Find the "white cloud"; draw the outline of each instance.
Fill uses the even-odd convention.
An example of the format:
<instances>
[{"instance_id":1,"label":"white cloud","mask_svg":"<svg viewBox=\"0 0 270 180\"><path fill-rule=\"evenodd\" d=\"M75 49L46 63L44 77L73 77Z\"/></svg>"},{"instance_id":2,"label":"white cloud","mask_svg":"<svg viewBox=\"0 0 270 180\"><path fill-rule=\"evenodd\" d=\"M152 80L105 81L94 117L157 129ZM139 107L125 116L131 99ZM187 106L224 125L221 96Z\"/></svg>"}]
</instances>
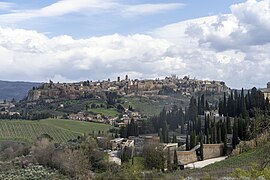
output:
<instances>
[{"instance_id":1,"label":"white cloud","mask_svg":"<svg viewBox=\"0 0 270 180\"><path fill-rule=\"evenodd\" d=\"M244 49L248 46L262 45L270 43L270 35L269 37L270 29L270 0L263 0L259 1L253 0L248 0L247 2L233 5L231 7L231 14L217 16L216 20L212 23L198 24L192 24L187 31L188 34L194 36L199 39L199 43L204 46L207 46L216 49L217 51L221 51L231 49Z\"/></svg>"},{"instance_id":2,"label":"white cloud","mask_svg":"<svg viewBox=\"0 0 270 180\"><path fill-rule=\"evenodd\" d=\"M186 64L186 68L188 73L199 78L221 79L227 82L230 86L239 88L243 87L251 87L255 85L261 87L265 87L266 82L270 81L270 76L269 72L270 66L270 37L269 39L270 29L269 23L270 15L270 1L266 0L260 1L250 0L244 3L236 4L231 6L231 14L220 15L196 19L186 21L165 26L150 33L155 37L166 39L174 43L183 50L174 50L174 55L181 57Z\"/></svg>"},{"instance_id":3,"label":"white cloud","mask_svg":"<svg viewBox=\"0 0 270 180\"><path fill-rule=\"evenodd\" d=\"M185 63L177 57L171 57L167 56L168 50L173 44L165 40L152 38L151 36L139 34L124 36L117 34L99 37L94 37L87 39L82 39L76 40L69 36L60 36L49 38L42 34L34 31L30 31L19 29L12 29L0 28L0 54L2 58L0 70L1 72L0 79L16 79L42 81L49 79L59 80L68 79L74 80L85 79L99 79L116 78L116 74L130 72L135 75L144 75L144 77L152 77L152 74L166 75L168 68L173 68L174 71L179 68L185 66ZM174 62L178 62L176 67Z\"/></svg>"},{"instance_id":4,"label":"white cloud","mask_svg":"<svg viewBox=\"0 0 270 180\"><path fill-rule=\"evenodd\" d=\"M169 3L165 4L160 3L162 4L143 4L127 6L121 11L127 16L132 16L148 14L153 14L159 12L163 12L175 9L178 9L184 7L185 5L181 3Z\"/></svg>"},{"instance_id":5,"label":"white cloud","mask_svg":"<svg viewBox=\"0 0 270 180\"><path fill-rule=\"evenodd\" d=\"M122 3L118 0L90 0L92 1L86 0L59 0L52 4L45 7L39 9L35 9L17 10L13 13L4 14L0 15L0 22L9 24L31 19L36 18L49 17L62 16L67 14L76 13L87 15L99 14L104 13L108 13L119 14L124 17L158 13L180 8L185 5L181 3L168 3L146 4L139 4L131 5ZM3 2L3 6L10 5Z\"/></svg>"},{"instance_id":6,"label":"white cloud","mask_svg":"<svg viewBox=\"0 0 270 180\"><path fill-rule=\"evenodd\" d=\"M9 10L13 7L14 7L15 4L14 3L6 2L0 2L0 10Z\"/></svg>"}]
</instances>

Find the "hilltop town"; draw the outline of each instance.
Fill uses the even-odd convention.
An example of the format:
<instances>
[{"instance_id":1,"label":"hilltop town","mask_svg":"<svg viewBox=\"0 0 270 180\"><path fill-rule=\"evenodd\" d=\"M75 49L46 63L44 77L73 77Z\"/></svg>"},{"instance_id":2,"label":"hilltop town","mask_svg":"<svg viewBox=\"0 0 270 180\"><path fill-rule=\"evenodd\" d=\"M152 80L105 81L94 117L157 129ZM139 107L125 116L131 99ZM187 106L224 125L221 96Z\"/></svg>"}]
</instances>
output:
<instances>
[{"instance_id":1,"label":"hilltop town","mask_svg":"<svg viewBox=\"0 0 270 180\"><path fill-rule=\"evenodd\" d=\"M86 97L91 97L94 93L107 92L115 92L119 95L136 96L143 96L164 95L174 93L178 93L189 96L193 93L200 92L226 92L230 89L225 85L225 82L219 81L202 80L192 79L187 76L183 78L179 78L175 75L173 75L164 79L146 80L137 80L139 79L132 80L128 78L128 75L126 75L125 79L121 79L118 76L116 81L112 81L109 79L106 81L95 81L95 82L87 80L87 81L76 83L53 83L51 80L49 83L45 83L39 87L33 88L33 90L29 91L27 99L29 101L35 101L41 99L46 99L47 102L53 101L53 99L58 99L62 98L71 99L76 99Z\"/></svg>"}]
</instances>

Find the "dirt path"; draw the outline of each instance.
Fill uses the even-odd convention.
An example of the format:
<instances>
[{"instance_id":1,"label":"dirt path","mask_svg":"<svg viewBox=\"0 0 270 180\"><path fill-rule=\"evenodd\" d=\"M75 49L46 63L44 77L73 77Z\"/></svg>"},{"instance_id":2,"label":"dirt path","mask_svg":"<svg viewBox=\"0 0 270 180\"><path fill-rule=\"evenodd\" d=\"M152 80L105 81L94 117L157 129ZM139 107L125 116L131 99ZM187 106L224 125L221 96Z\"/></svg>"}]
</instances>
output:
<instances>
[{"instance_id":1,"label":"dirt path","mask_svg":"<svg viewBox=\"0 0 270 180\"><path fill-rule=\"evenodd\" d=\"M226 159L228 157L226 156L222 157L220 157L206 160L202 161L200 161L193 163L188 164L184 167L195 168L202 168L210 164L214 164L213 163L221 161Z\"/></svg>"}]
</instances>

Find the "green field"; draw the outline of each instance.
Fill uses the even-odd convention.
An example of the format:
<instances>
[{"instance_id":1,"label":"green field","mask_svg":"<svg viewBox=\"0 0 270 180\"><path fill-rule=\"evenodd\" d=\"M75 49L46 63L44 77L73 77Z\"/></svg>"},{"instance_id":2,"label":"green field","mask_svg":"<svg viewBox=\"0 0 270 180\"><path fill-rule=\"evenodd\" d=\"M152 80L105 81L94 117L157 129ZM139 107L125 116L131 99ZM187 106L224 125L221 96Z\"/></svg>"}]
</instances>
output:
<instances>
[{"instance_id":1,"label":"green field","mask_svg":"<svg viewBox=\"0 0 270 180\"><path fill-rule=\"evenodd\" d=\"M69 120L51 119L44 120L37 121L17 120L0 120L0 140L7 140L26 141L30 142L34 140L42 134L48 134L53 137L54 140L58 142L64 142L70 139L73 139L85 133L90 133L93 131L97 132L98 131L102 131L107 132L111 126L103 124L94 123L88 122L73 121Z\"/></svg>"},{"instance_id":2,"label":"green field","mask_svg":"<svg viewBox=\"0 0 270 180\"><path fill-rule=\"evenodd\" d=\"M107 109L101 108L98 108L94 109L89 109L89 113L90 112L97 114L101 114L105 116L111 117L115 117L119 115L119 114L116 109Z\"/></svg>"},{"instance_id":3,"label":"green field","mask_svg":"<svg viewBox=\"0 0 270 180\"><path fill-rule=\"evenodd\" d=\"M124 97L120 99L124 102L124 107L127 108L130 106L137 111L138 111L145 115L150 116L159 114L163 107L170 107L175 104L178 105L182 105L180 106L184 107L188 104L184 104L188 102L187 98L183 97L179 98L177 98L166 96L161 97L159 96L154 96L152 97Z\"/></svg>"},{"instance_id":4,"label":"green field","mask_svg":"<svg viewBox=\"0 0 270 180\"><path fill-rule=\"evenodd\" d=\"M47 119L45 120L41 120L40 123L44 125L52 126L56 128L60 128L66 130L76 133L82 134L85 133L92 133L92 131L98 132L96 131L102 131L107 132L112 126L100 123L87 122L81 121L68 120L60 119Z\"/></svg>"}]
</instances>

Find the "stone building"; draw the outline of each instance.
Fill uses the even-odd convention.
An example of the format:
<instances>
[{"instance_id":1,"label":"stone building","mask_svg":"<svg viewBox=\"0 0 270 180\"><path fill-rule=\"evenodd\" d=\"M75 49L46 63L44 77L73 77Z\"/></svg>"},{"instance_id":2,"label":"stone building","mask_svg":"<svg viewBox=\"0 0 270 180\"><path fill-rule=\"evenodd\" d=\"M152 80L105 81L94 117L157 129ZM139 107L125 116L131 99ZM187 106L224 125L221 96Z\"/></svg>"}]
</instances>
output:
<instances>
[{"instance_id":1,"label":"stone building","mask_svg":"<svg viewBox=\"0 0 270 180\"><path fill-rule=\"evenodd\" d=\"M267 88L260 90L263 92L265 100L267 97L270 101L270 82L267 83Z\"/></svg>"}]
</instances>

